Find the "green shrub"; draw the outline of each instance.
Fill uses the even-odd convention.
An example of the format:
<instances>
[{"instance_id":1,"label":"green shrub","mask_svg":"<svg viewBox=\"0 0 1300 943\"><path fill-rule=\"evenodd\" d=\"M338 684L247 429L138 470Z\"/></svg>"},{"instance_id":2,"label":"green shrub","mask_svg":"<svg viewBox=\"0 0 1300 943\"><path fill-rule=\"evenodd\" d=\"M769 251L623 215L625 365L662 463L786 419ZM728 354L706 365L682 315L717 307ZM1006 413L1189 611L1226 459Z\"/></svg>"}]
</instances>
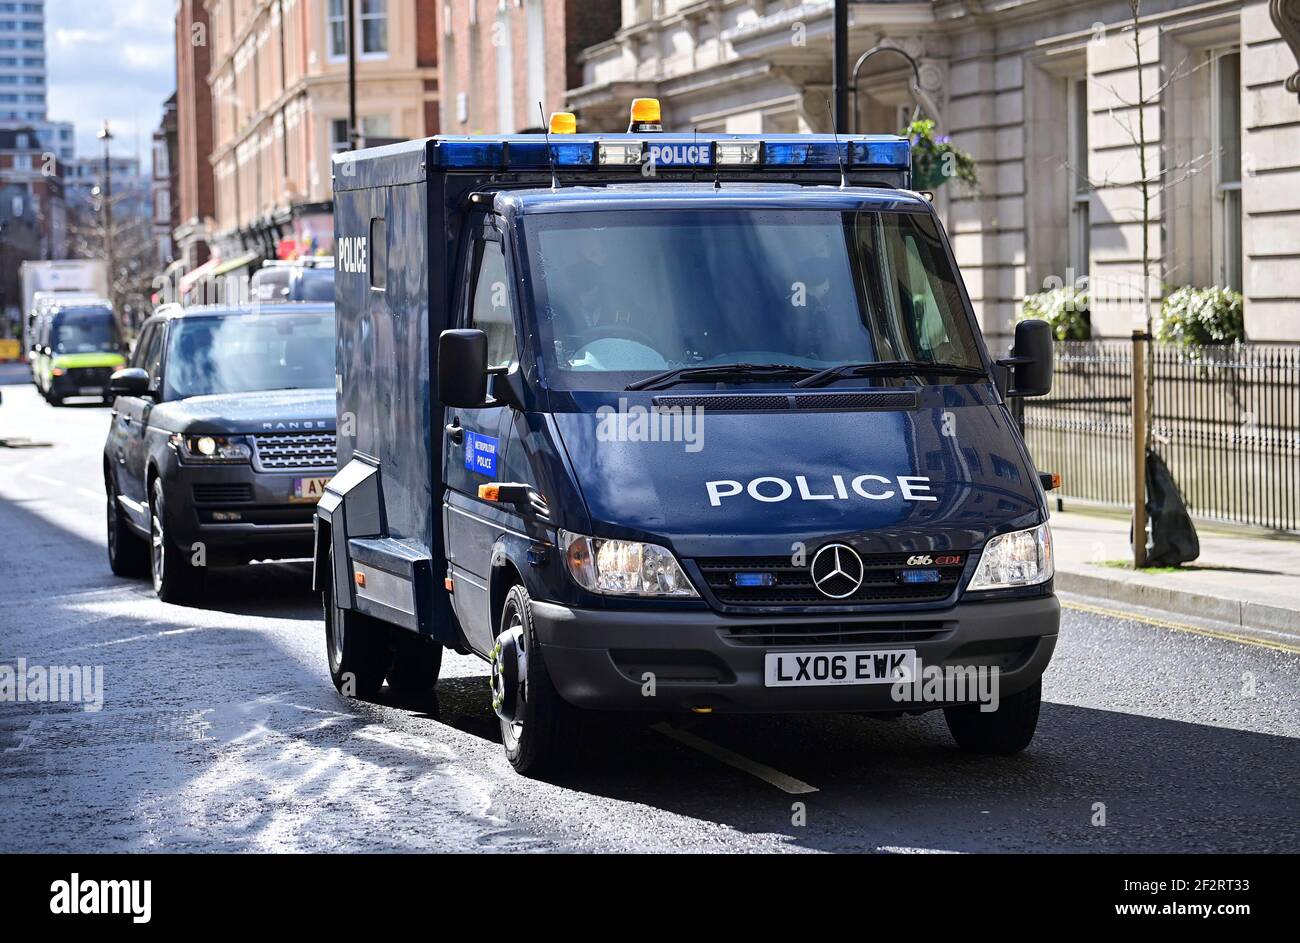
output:
<instances>
[{"instance_id":1,"label":"green shrub","mask_svg":"<svg viewBox=\"0 0 1300 943\"><path fill-rule=\"evenodd\" d=\"M1087 290L1070 286L1065 286L1026 295L1023 301L1019 320L1038 319L1046 321L1051 327L1057 341L1088 340L1091 334Z\"/></svg>"},{"instance_id":2,"label":"green shrub","mask_svg":"<svg viewBox=\"0 0 1300 943\"><path fill-rule=\"evenodd\" d=\"M1182 287L1167 295L1163 300L1155 333L1157 340L1185 347L1233 344L1245 340L1242 294L1218 287L1202 288Z\"/></svg>"}]
</instances>

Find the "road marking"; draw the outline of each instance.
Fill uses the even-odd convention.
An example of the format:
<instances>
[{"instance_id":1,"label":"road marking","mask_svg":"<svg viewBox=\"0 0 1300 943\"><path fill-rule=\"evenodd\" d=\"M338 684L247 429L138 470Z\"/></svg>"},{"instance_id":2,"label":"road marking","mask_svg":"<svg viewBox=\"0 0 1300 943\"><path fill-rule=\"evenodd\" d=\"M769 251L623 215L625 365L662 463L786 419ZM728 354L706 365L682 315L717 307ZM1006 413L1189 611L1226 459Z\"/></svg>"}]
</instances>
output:
<instances>
[{"instance_id":1,"label":"road marking","mask_svg":"<svg viewBox=\"0 0 1300 943\"><path fill-rule=\"evenodd\" d=\"M85 488L77 488L76 491L83 496L97 500L103 499L105 497L104 493Z\"/></svg>"},{"instance_id":2,"label":"road marking","mask_svg":"<svg viewBox=\"0 0 1300 943\"><path fill-rule=\"evenodd\" d=\"M1060 604L1066 608L1124 620L1140 622L1176 631L1180 631L1211 638L1278 650L1293 654L1300 654L1300 646L1260 639L1231 632L1209 629L1121 610L1063 600Z\"/></svg>"},{"instance_id":3,"label":"road marking","mask_svg":"<svg viewBox=\"0 0 1300 943\"><path fill-rule=\"evenodd\" d=\"M67 483L61 480L33 472L28 472L27 477L43 483L63 488L67 488Z\"/></svg>"},{"instance_id":4,"label":"road marking","mask_svg":"<svg viewBox=\"0 0 1300 943\"><path fill-rule=\"evenodd\" d=\"M898 854L930 854L953 855L961 854L962 853L954 850L925 848L906 846L878 846L876 850L881 853Z\"/></svg>"},{"instance_id":5,"label":"road marking","mask_svg":"<svg viewBox=\"0 0 1300 943\"><path fill-rule=\"evenodd\" d=\"M798 795L819 792L818 788L693 734L673 727L663 721L652 725L652 729L680 743L693 748L726 764L755 776L789 794Z\"/></svg>"}]
</instances>

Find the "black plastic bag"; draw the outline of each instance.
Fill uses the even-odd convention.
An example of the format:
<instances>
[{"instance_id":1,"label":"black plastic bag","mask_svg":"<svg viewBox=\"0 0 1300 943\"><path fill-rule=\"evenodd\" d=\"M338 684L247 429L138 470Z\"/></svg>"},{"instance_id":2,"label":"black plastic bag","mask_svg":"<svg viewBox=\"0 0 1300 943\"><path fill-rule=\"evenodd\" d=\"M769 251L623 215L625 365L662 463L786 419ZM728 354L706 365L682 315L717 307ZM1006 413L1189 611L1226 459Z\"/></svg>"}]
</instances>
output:
<instances>
[{"instance_id":1,"label":"black plastic bag","mask_svg":"<svg viewBox=\"0 0 1300 943\"><path fill-rule=\"evenodd\" d=\"M1175 566L1193 561L1199 558L1200 548L1196 529L1169 468L1158 454L1148 448L1146 452L1146 513L1147 517L1146 558L1149 566Z\"/></svg>"}]
</instances>

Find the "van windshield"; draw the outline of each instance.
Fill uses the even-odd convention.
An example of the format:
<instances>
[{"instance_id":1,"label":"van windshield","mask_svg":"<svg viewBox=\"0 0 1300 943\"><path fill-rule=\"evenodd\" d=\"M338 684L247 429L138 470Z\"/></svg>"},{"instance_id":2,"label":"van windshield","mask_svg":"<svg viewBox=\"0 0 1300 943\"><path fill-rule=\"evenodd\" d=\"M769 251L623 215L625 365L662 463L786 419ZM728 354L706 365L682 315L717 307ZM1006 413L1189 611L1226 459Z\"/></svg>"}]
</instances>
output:
<instances>
[{"instance_id":1,"label":"van windshield","mask_svg":"<svg viewBox=\"0 0 1300 943\"><path fill-rule=\"evenodd\" d=\"M176 320L169 335L164 377L168 400L200 395L306 388L332 388L334 384L334 314L315 312L298 314L191 316Z\"/></svg>"},{"instance_id":2,"label":"van windshield","mask_svg":"<svg viewBox=\"0 0 1300 943\"><path fill-rule=\"evenodd\" d=\"M122 346L111 309L102 307L61 309L55 316L52 323L50 347L55 354L74 354L108 352L119 352Z\"/></svg>"},{"instance_id":3,"label":"van windshield","mask_svg":"<svg viewBox=\"0 0 1300 943\"><path fill-rule=\"evenodd\" d=\"M893 212L818 210L704 210L545 213L523 219L543 368L550 386L566 389L622 389L629 382L670 369L737 364L787 364L820 370L837 364L905 360L979 368L983 365L954 271L937 229L929 215Z\"/></svg>"}]
</instances>

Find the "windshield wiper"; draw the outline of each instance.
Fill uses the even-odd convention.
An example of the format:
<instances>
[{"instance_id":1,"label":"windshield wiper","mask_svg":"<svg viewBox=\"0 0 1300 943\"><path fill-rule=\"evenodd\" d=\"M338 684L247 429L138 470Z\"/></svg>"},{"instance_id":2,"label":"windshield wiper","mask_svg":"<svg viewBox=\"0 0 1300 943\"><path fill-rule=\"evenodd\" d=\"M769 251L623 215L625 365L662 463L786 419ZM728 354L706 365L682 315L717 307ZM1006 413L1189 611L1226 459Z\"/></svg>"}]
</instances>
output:
<instances>
[{"instance_id":1,"label":"windshield wiper","mask_svg":"<svg viewBox=\"0 0 1300 943\"><path fill-rule=\"evenodd\" d=\"M803 388L823 385L836 379L851 376L953 375L986 378L989 374L982 368L950 363L903 360L843 364L825 369L797 381L794 386Z\"/></svg>"},{"instance_id":2,"label":"windshield wiper","mask_svg":"<svg viewBox=\"0 0 1300 943\"><path fill-rule=\"evenodd\" d=\"M678 383L693 382L724 381L728 382L778 380L818 373L816 369L789 364L760 364L738 363L695 367L676 368L633 382L624 388L629 391L665 388Z\"/></svg>"}]
</instances>

